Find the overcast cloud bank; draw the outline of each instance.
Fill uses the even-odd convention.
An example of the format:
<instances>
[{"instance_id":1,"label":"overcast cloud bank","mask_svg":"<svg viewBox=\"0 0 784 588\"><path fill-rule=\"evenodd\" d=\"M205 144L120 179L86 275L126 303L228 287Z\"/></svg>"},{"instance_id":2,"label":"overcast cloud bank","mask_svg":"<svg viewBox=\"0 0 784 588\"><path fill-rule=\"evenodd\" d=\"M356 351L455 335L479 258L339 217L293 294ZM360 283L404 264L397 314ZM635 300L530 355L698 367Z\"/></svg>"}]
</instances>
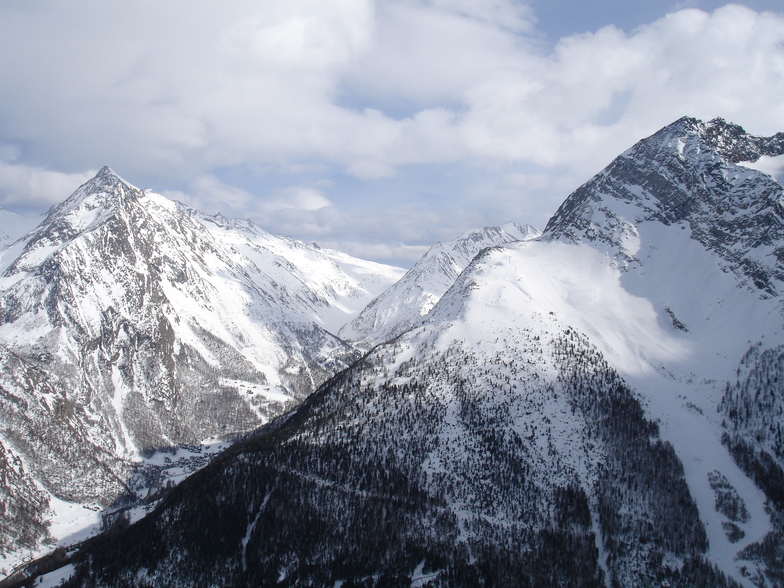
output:
<instances>
[{"instance_id":1,"label":"overcast cloud bank","mask_svg":"<svg viewBox=\"0 0 784 588\"><path fill-rule=\"evenodd\" d=\"M0 6L0 29L5 45L0 61L0 205L16 210L41 211L61 200L105 163L134 184L149 187L209 212L251 218L270 230L374 259L410 263L433 241L450 239L469 227L516 221L542 226L565 196L634 142L683 115L734 120L754 134L768 135L784 129L784 15L731 4L709 12L686 8L628 32L611 25L548 43L531 6L508 0L310 0L213 2L174 0L167 2L7 2ZM768 170L779 175L783 166L773 161Z\"/></svg>"}]
</instances>

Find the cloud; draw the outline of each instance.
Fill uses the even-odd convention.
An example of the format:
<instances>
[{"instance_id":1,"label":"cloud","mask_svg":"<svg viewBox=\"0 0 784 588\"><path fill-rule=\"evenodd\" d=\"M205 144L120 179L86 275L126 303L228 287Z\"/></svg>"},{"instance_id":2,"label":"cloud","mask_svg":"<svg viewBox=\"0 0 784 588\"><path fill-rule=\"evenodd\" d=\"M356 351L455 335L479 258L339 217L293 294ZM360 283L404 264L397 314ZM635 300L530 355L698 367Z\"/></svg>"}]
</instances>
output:
<instances>
[{"instance_id":1,"label":"cloud","mask_svg":"<svg viewBox=\"0 0 784 588\"><path fill-rule=\"evenodd\" d=\"M221 46L228 48L229 52L240 59L249 58L257 63L279 68L288 76L293 68L306 71L322 71L345 66L370 43L373 29L374 3L363 0L333 0L329 2L314 0L301 0L293 2L269 2L260 10L252 11L249 18L245 18L227 27L220 35Z\"/></svg>"},{"instance_id":2,"label":"cloud","mask_svg":"<svg viewBox=\"0 0 784 588\"><path fill-rule=\"evenodd\" d=\"M257 204L257 210L263 214L274 214L280 211L287 210L295 210L313 212L331 205L330 200L325 197L324 193L315 188L309 187L290 187L276 191L272 197L260 199Z\"/></svg>"},{"instance_id":3,"label":"cloud","mask_svg":"<svg viewBox=\"0 0 784 588\"><path fill-rule=\"evenodd\" d=\"M209 174L204 174L194 178L185 191L173 190L161 190L162 195L193 208L211 212L216 203L220 203L221 209L228 214L246 209L248 205L254 201L254 197L246 191L240 188L226 184L216 177Z\"/></svg>"},{"instance_id":4,"label":"cloud","mask_svg":"<svg viewBox=\"0 0 784 588\"><path fill-rule=\"evenodd\" d=\"M380 165L396 165L416 158L403 152L429 131L442 102L453 104L491 62L495 68L514 59L520 30L527 27L525 5L504 0L459 1L279 0L262 3L238 1L216 7L206 1L187 2L174 0L166 3L39 3L37 10L17 4L0 7L0 32L13 51L0 55L0 73L6 81L0 91L0 132L24 145L26 157L38 157L62 168L86 168L96 160L120 162L128 174L195 175L212 167L264 162L284 164L296 159L319 158L347 167L367 159L368 148L375 150L373 160ZM401 121L371 108L354 109L342 103L347 91L357 97L386 96L411 102L413 118ZM419 149L417 161L432 160L436 149ZM117 35L115 23L122 23L123 35Z\"/></svg>"},{"instance_id":5,"label":"cloud","mask_svg":"<svg viewBox=\"0 0 784 588\"><path fill-rule=\"evenodd\" d=\"M194 179L185 191L173 190L165 190L161 193L169 198L183 203L190 207L210 212L221 212L228 215L249 217L266 226L273 225L282 215L300 212L313 212L332 205L331 201L317 188L310 186L291 186L278 189L268 196L255 196L245 190L226 183L216 176L205 174Z\"/></svg>"},{"instance_id":6,"label":"cloud","mask_svg":"<svg viewBox=\"0 0 784 588\"><path fill-rule=\"evenodd\" d=\"M752 163L750 162L744 162L740 165L759 171L766 173L777 179L780 183L784 181L784 155L775 157L767 156L760 157L758 161Z\"/></svg>"},{"instance_id":7,"label":"cloud","mask_svg":"<svg viewBox=\"0 0 784 588\"><path fill-rule=\"evenodd\" d=\"M532 30L531 22L524 17L531 14L521 3L503 0L493 1L440 0L434 2L400 1L378 2L374 42L357 59L342 81L348 91L384 106L393 105L396 100L414 110L427 106L459 105L462 93L491 72L515 66L531 48L531 42L522 33Z\"/></svg>"},{"instance_id":8,"label":"cloud","mask_svg":"<svg viewBox=\"0 0 784 588\"><path fill-rule=\"evenodd\" d=\"M430 247L426 245L410 245L402 243L372 243L340 240L342 241L322 241L320 246L330 249L335 249L362 259L371 259L402 267L409 267L415 264L427 251Z\"/></svg>"},{"instance_id":9,"label":"cloud","mask_svg":"<svg viewBox=\"0 0 784 588\"><path fill-rule=\"evenodd\" d=\"M721 114L751 127L753 131L771 133L784 126L784 115L779 97L784 89L784 18L759 14L739 6L727 6L710 15L695 9L672 14L629 35L613 27L560 40L553 53L475 84L468 93L468 111L461 121L471 147L478 156L515 159L551 167L566 162L577 166L594 168L600 160L685 113L707 118Z\"/></svg>"},{"instance_id":10,"label":"cloud","mask_svg":"<svg viewBox=\"0 0 784 588\"><path fill-rule=\"evenodd\" d=\"M560 40L552 52L545 52L533 33L531 9L510 0L383 0L291 0L259 3L237 1L216 9L206 2L130 3L41 3L38 11L20 9L18 3L2 9L0 31L15 50L0 56L2 135L18 139L26 157L36 156L62 169L84 169L108 160L132 173L193 177L215 167L254 163L280 165L317 159L336 164L359 178L389 177L401 165L455 162L470 158L556 165L600 144L616 146L683 114L717 113L768 129L784 119L781 101L784 18L730 5L711 14L692 9L676 12L629 35L613 27ZM117 36L111 22L122 22L125 34Z\"/></svg>"},{"instance_id":11,"label":"cloud","mask_svg":"<svg viewBox=\"0 0 784 588\"><path fill-rule=\"evenodd\" d=\"M448 11L452 11L458 14L516 33L533 33L535 18L533 8L521 2L509 2L505 0L433 0L433 6Z\"/></svg>"},{"instance_id":12,"label":"cloud","mask_svg":"<svg viewBox=\"0 0 784 588\"><path fill-rule=\"evenodd\" d=\"M17 164L0 161L0 203L3 207L19 211L42 211L62 201L82 184L95 175L96 171L89 171L82 173L68 174L22 164Z\"/></svg>"},{"instance_id":13,"label":"cloud","mask_svg":"<svg viewBox=\"0 0 784 588\"><path fill-rule=\"evenodd\" d=\"M0 53L0 138L6 158L0 173L6 204L33 207L63 199L88 173L106 163L124 175L206 210L255 218L276 232L331 241L417 244L444 238L440 226L459 232L470 222L499 224L511 220L542 225L564 197L632 143L685 114L707 119L720 115L762 135L784 129L784 16L730 4L711 13L693 9L679 10L628 33L612 25L545 44L529 3L505 0L236 0L218 5L206 0L65 3L43 0L0 4L0 34L11 51ZM257 169L253 179L231 185L238 169Z\"/></svg>"},{"instance_id":14,"label":"cloud","mask_svg":"<svg viewBox=\"0 0 784 588\"><path fill-rule=\"evenodd\" d=\"M357 161L348 165L346 169L347 173L357 178L364 179L374 179L392 177L395 175L395 168L391 166L371 161Z\"/></svg>"}]
</instances>

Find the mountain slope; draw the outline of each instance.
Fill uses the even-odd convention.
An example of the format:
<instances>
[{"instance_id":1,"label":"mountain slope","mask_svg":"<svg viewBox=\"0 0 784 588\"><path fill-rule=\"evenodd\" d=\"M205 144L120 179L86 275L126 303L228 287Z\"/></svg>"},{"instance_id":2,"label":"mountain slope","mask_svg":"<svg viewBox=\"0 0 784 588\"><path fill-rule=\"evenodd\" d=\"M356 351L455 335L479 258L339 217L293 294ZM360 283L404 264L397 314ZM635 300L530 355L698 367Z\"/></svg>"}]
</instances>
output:
<instances>
[{"instance_id":1,"label":"mountain slope","mask_svg":"<svg viewBox=\"0 0 784 588\"><path fill-rule=\"evenodd\" d=\"M452 284L460 273L482 249L516 241L532 239L541 233L529 225L524 227L510 223L500 227L490 227L469 231L452 241L435 245L396 283L368 304L357 317L339 331L339 336L365 348L369 348L376 344L393 339L418 323L431 309Z\"/></svg>"},{"instance_id":2,"label":"mountain slope","mask_svg":"<svg viewBox=\"0 0 784 588\"><path fill-rule=\"evenodd\" d=\"M782 188L773 178L735 163L784 153L783 134L768 138L752 137L736 126L719 119L706 123L685 117L634 146L566 200L547 226L543 238L600 251L618 271L611 282L636 298L637 312L618 318L615 302L598 303L606 291L569 308L569 322L585 332L609 360L646 399L649 414L662 423L662 436L671 441L686 467L686 475L708 533L711 558L736 578L747 577L757 585L783 580L781 560L769 546L782 543L781 505L776 498L781 491L781 458L768 460L771 446L764 441L781 420L779 411L764 399L776 394L775 379L759 379L759 372L775 373L776 351L782 343L782 301L780 297L784 267L784 232L782 228ZM726 496L737 496L735 509L720 508ZM759 472L763 462L771 474L763 484ZM747 412L736 410L739 404L758 407ZM754 384L743 383L744 373Z\"/></svg>"},{"instance_id":3,"label":"mountain slope","mask_svg":"<svg viewBox=\"0 0 784 588\"><path fill-rule=\"evenodd\" d=\"M723 121L680 120L634 146L564 202L539 239L486 249L471 262L419 325L369 353L363 360L331 380L294 413L276 421L176 490L156 512L115 537L100 538L74 557L73 586L124 586L143 580L152 585L352 584L459 585L726 585L765 586L782 584L784 465L781 458L782 259L779 217L783 190L770 176L736 165L742 154L780 153L779 138L754 138Z\"/></svg>"},{"instance_id":4,"label":"mountain slope","mask_svg":"<svg viewBox=\"0 0 784 588\"><path fill-rule=\"evenodd\" d=\"M646 420L632 393L587 341L548 315L516 316L521 294L513 288L504 289L504 300L487 307L487 290L461 279L436 307L432 322L380 347L344 374L335 378L292 415L277 422L180 486L157 512L130 528L127 534L97 542L89 551L91 560L73 580L74 585L131 585L142 580L154 585L267 585L272 583L330 585L337 582L410 584L418 581L447 586L488 584L605 586L611 577L625 586L652 579L690 585L693 578L716 579L701 557L707 542L673 450L659 441L656 426Z\"/></svg>"},{"instance_id":5,"label":"mountain slope","mask_svg":"<svg viewBox=\"0 0 784 588\"><path fill-rule=\"evenodd\" d=\"M348 259L266 234L251 225L220 227L150 191L137 190L106 168L48 214L40 226L2 253L0 285L0 357L6 367L0 374L0 402L5 408L1 440L7 449L6 468L17 458L45 492L60 500L106 507L125 489L125 481L142 455L164 448L247 432L299 403L323 381L358 358L356 350L324 329L354 315L351 311L400 275L394 268ZM361 268L352 276L337 264ZM12 544L3 544L2 553L8 553Z\"/></svg>"},{"instance_id":6,"label":"mountain slope","mask_svg":"<svg viewBox=\"0 0 784 588\"><path fill-rule=\"evenodd\" d=\"M341 327L356 316L376 296L395 283L404 273L402 269L352 257L341 252L303 243L290 238L270 234L250 221L228 219L222 215L206 215L198 211L186 209L189 215L202 223L214 237L252 262L255 267L275 277L283 291L296 293L298 305L293 309L297 314L309 318L330 333L337 334ZM251 274L248 280L252 283L259 281L259 277ZM278 298L277 303L285 302Z\"/></svg>"}]
</instances>

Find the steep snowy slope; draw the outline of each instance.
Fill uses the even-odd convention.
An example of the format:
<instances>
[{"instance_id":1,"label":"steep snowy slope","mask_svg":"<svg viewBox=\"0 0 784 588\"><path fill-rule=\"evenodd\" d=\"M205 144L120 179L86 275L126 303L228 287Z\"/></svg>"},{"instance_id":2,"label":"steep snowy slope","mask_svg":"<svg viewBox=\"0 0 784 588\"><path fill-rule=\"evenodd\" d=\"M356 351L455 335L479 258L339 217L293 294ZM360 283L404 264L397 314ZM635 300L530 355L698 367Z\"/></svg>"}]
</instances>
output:
<instances>
[{"instance_id":1,"label":"steep snowy slope","mask_svg":"<svg viewBox=\"0 0 784 588\"><path fill-rule=\"evenodd\" d=\"M109 505L124 490L126 477L142 455L154 450L247 432L299 403L320 383L358 358L356 350L329 332L403 272L396 269L355 260L266 234L249 224L220 227L154 193L135 189L106 168L53 210L33 232L0 254L0 363L0 404L4 408L0 436L4 459L0 468L11 468L31 488L30 478L40 484L29 515L40 528L36 539L45 540L42 495L99 508ZM14 532L23 526L2 520L8 536L0 546L2 556L14 549ZM33 532L19 532L20 548L34 546Z\"/></svg>"},{"instance_id":2,"label":"steep snowy slope","mask_svg":"<svg viewBox=\"0 0 784 588\"><path fill-rule=\"evenodd\" d=\"M770 442L783 419L775 375L778 350L784 341L781 292L784 275L784 232L782 187L769 176L732 163L784 152L784 134L768 139L750 136L738 127L719 119L705 123L686 117L633 147L567 200L548 224L543 238L565 243L548 243L546 250L532 247L523 269L532 277L545 273L551 290L536 296L539 301L560 301L554 313L583 332L645 400L648 413L661 422L663 437L672 442L686 469L686 476L709 536L711 558L727 573L759 584L784 581L781 552L771 553L770 545L782 545L782 453L775 458ZM599 276L602 264L612 269L604 283L585 288L586 273ZM763 462L772 481L761 483L759 472ZM567 261L584 257L586 249L597 260L574 263ZM561 265L536 272L555 256ZM618 303L618 296L629 297L629 303ZM759 378L759 372L770 371L770 378ZM728 495L735 507L724 507ZM574 252L557 254L560 247Z\"/></svg>"},{"instance_id":3,"label":"steep snowy slope","mask_svg":"<svg viewBox=\"0 0 784 588\"><path fill-rule=\"evenodd\" d=\"M405 585L756 586L783 585L784 463L782 459L782 261L781 186L770 177L733 162L781 152L781 137L753 138L727 122L682 119L634 146L564 202L540 238L487 249L473 260L417 327L370 352L363 360L330 381L292 414L274 422L176 490L157 511L122 534L97 540L74 558L73 585L209 585L385 583Z\"/></svg>"},{"instance_id":4,"label":"steep snowy slope","mask_svg":"<svg viewBox=\"0 0 784 588\"><path fill-rule=\"evenodd\" d=\"M374 300L352 321L338 332L342 338L368 349L376 344L391 340L412 327L426 315L453 283L459 274L482 249L507 243L535 238L541 233L531 226L521 226L512 223L499 227L490 227L468 231L453 241L436 244L395 284Z\"/></svg>"},{"instance_id":5,"label":"steep snowy slope","mask_svg":"<svg viewBox=\"0 0 784 588\"><path fill-rule=\"evenodd\" d=\"M283 281L282 288L299 293L301 307L295 311L312 320L331 333L337 334L341 327L356 317L371 300L400 279L404 272L401 268L381 264L355 258L338 251L321 248L314 244L308 245L290 238L273 235L247 220L231 220L219 214L211 216L189 209L189 214L204 224L214 237L252 261L257 268Z\"/></svg>"},{"instance_id":6,"label":"steep snowy slope","mask_svg":"<svg viewBox=\"0 0 784 588\"><path fill-rule=\"evenodd\" d=\"M784 258L784 211L781 194L782 188L772 177L734 163L745 155L754 162L762 155L784 155L784 132L768 139L749 136L739 127L719 119L706 123L688 118L683 118L636 145L614 161L602 172L571 195L548 222L545 232L549 237L578 242L589 242L610 252L616 263L632 268L642 264L638 250L644 243L637 233L640 227L651 224L678 227L706 249L719 255L723 268L741 276L744 284L772 296L779 294L784 273L781 262Z\"/></svg>"}]
</instances>

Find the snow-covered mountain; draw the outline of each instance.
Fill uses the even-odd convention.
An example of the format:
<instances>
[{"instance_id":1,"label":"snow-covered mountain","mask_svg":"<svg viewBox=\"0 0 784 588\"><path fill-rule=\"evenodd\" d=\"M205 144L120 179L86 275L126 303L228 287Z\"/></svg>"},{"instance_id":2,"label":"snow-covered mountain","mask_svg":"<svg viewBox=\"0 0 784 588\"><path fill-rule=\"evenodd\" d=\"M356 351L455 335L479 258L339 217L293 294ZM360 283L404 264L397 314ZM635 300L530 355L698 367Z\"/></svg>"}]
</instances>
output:
<instances>
[{"instance_id":1,"label":"snow-covered mountain","mask_svg":"<svg viewBox=\"0 0 784 588\"><path fill-rule=\"evenodd\" d=\"M315 244L307 244L285 237L268 233L250 221L229 219L222 215L207 215L199 211L185 208L186 212L205 226L214 237L249 260L262 274L276 277L278 290L291 294L298 299L290 305L298 320L311 320L332 334L337 334L344 325L358 315L374 296L378 295L399 280L405 271L400 268L359 259L336 250L324 249ZM250 276L250 283L263 282L258 273ZM274 302L285 302L285 298L275 293Z\"/></svg>"},{"instance_id":2,"label":"snow-covered mountain","mask_svg":"<svg viewBox=\"0 0 784 588\"><path fill-rule=\"evenodd\" d=\"M783 278L781 261L784 257L784 208L781 201L781 186L772 177L733 163L745 155L751 163L763 155L784 155L784 132L768 139L750 136L737 126L718 119L705 124L694 119L684 118L658 132L648 140L640 142L568 198L544 228L547 235L575 242L588 241L612 254L616 263L629 267L642 266L639 250L648 244L638 233L651 227L676 226L704 248L720 256L722 268L739 276L744 284L772 296L779 295Z\"/></svg>"},{"instance_id":3,"label":"snow-covered mountain","mask_svg":"<svg viewBox=\"0 0 784 588\"><path fill-rule=\"evenodd\" d=\"M379 343L389 341L416 325L434 306L468 264L482 249L516 241L532 239L540 235L540 231L528 225L523 226L511 223L498 227L489 227L471 230L452 241L436 244L396 283L372 301L358 316L339 331L339 336L360 346L369 348Z\"/></svg>"},{"instance_id":4,"label":"snow-covered mountain","mask_svg":"<svg viewBox=\"0 0 784 588\"><path fill-rule=\"evenodd\" d=\"M298 409L273 422L176 489L156 511L123 533L98 539L71 558L74 586L121 586L143 581L151 585L393 585L780 586L784 581L784 456L782 408L784 374L782 188L770 176L737 164L784 152L782 137L757 138L720 119L706 123L685 117L634 146L564 202L540 238L485 249L469 264L420 323L327 382Z\"/></svg>"},{"instance_id":5,"label":"snow-covered mountain","mask_svg":"<svg viewBox=\"0 0 784 588\"><path fill-rule=\"evenodd\" d=\"M0 254L0 428L0 471L9 471L13 484L2 483L0 493L0 553L5 555L17 548L32 550L48 536L45 524L60 500L102 509L116 501L141 456L163 449L246 433L301 402L322 382L357 359L358 351L332 334L404 271L270 235L248 222L235 222L190 211L153 192L138 190L105 168L60 205L52 209L40 225Z\"/></svg>"}]
</instances>

